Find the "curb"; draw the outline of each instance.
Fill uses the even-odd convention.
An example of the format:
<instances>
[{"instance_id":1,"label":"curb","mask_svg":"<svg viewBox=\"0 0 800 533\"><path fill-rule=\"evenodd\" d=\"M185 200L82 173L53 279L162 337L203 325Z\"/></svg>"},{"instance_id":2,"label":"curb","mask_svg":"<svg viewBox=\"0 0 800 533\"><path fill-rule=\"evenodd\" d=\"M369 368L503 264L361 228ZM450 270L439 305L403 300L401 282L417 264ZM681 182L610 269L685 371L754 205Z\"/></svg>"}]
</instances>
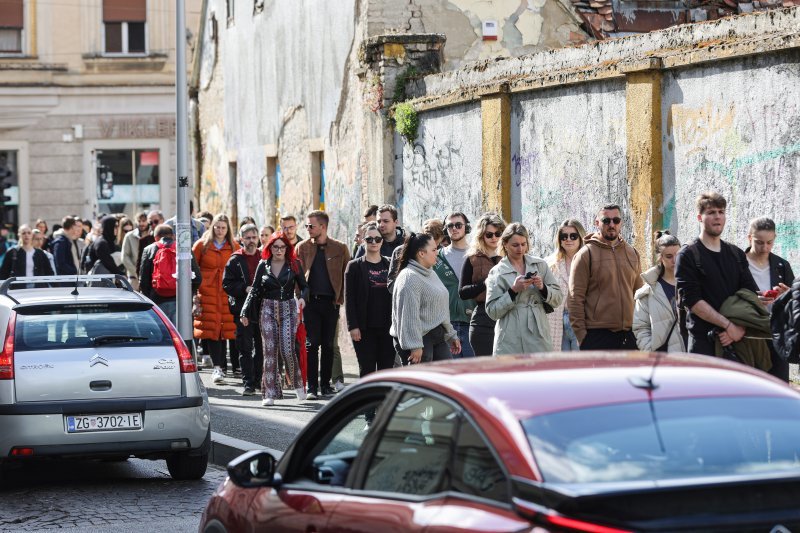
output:
<instances>
[{"instance_id":1,"label":"curb","mask_svg":"<svg viewBox=\"0 0 800 533\"><path fill-rule=\"evenodd\" d=\"M217 466L225 468L229 462L246 452L254 450L263 450L269 452L278 461L284 452L275 449L267 448L258 444L246 441L218 433L211 432L211 445L209 453L209 462Z\"/></svg>"}]
</instances>

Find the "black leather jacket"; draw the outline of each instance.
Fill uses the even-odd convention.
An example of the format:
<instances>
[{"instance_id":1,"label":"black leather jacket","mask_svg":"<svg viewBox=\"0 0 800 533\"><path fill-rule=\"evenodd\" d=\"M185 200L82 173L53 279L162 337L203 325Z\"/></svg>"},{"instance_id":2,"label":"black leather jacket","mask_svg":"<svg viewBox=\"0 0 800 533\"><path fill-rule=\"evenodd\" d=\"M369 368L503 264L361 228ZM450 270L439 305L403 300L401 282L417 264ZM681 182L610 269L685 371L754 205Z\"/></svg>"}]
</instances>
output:
<instances>
[{"instance_id":1,"label":"black leather jacket","mask_svg":"<svg viewBox=\"0 0 800 533\"><path fill-rule=\"evenodd\" d=\"M262 300L290 300L294 298L296 287L300 290L299 298L308 299L308 285L299 265L297 265L298 272L294 272L287 262L277 277L271 271L269 261L261 260L256 269L252 290L248 293L239 316L255 319L260 309Z\"/></svg>"}]
</instances>

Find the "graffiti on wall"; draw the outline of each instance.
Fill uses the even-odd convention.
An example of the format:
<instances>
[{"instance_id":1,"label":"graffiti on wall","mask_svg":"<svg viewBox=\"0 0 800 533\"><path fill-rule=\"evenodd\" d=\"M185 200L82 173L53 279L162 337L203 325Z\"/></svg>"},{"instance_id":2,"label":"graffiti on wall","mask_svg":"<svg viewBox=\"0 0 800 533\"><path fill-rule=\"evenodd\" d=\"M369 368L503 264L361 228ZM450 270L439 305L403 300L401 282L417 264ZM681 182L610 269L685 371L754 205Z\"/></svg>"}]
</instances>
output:
<instances>
[{"instance_id":1,"label":"graffiti on wall","mask_svg":"<svg viewBox=\"0 0 800 533\"><path fill-rule=\"evenodd\" d=\"M403 177L398 181L397 198L403 214L403 223L413 229L418 229L427 218L443 218L448 212L461 211L471 218L477 218L482 211L481 182L482 155L480 111L477 106L458 106L445 112L435 111L421 117L420 135L413 144L397 140L396 153L401 154L396 172Z\"/></svg>"},{"instance_id":2,"label":"graffiti on wall","mask_svg":"<svg viewBox=\"0 0 800 533\"><path fill-rule=\"evenodd\" d=\"M665 218L681 238L687 239L698 232L694 202L698 193L705 190L714 190L724 195L728 201L726 230L722 237L744 248L749 222L753 218L766 216L775 220L778 227L775 252L796 263L800 260L800 223L796 214L800 208L800 189L796 183L800 171L800 101L783 96L787 87L793 87L800 73L800 62L795 55L775 58L750 58L741 65L708 66L670 75L664 79L667 132L665 139L665 202L663 207ZM718 91L718 87L739 87L737 91ZM763 97L753 98L747 96L757 93Z\"/></svg>"},{"instance_id":3,"label":"graffiti on wall","mask_svg":"<svg viewBox=\"0 0 800 533\"><path fill-rule=\"evenodd\" d=\"M228 185L228 170L227 153L221 131L216 124L209 128L203 147L204 156L201 177L201 186L200 209L207 210L213 213L229 212L230 202L229 204L230 193Z\"/></svg>"},{"instance_id":4,"label":"graffiti on wall","mask_svg":"<svg viewBox=\"0 0 800 533\"><path fill-rule=\"evenodd\" d=\"M560 223L568 218L578 219L589 232L598 208L608 202L620 204L624 214L629 214L629 190L627 174L624 91L619 87L612 85L603 90L580 94L571 88L544 92L538 95L519 97L513 108L512 127L518 127L518 146L513 146L512 163L512 185L518 189L511 197L518 198L521 221L529 231L533 253L546 256L553 252L554 236ZM627 223L623 228L623 236L630 240L633 224Z\"/></svg>"},{"instance_id":5,"label":"graffiti on wall","mask_svg":"<svg viewBox=\"0 0 800 533\"><path fill-rule=\"evenodd\" d=\"M333 170L328 177L325 189L326 209L331 219L329 231L333 237L347 243L351 243L361 219L361 212L360 205L362 194L362 178L367 175L367 157L360 149L356 155L332 161Z\"/></svg>"}]
</instances>

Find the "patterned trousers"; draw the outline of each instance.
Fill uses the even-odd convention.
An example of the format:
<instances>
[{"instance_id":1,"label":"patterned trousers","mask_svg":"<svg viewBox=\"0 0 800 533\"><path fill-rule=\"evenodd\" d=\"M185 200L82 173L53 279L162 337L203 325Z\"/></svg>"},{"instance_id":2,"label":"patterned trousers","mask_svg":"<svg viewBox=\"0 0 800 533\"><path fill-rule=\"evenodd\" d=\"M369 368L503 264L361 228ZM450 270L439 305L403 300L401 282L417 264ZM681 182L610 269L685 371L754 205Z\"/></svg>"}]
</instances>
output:
<instances>
[{"instance_id":1,"label":"patterned trousers","mask_svg":"<svg viewBox=\"0 0 800 533\"><path fill-rule=\"evenodd\" d=\"M282 399L282 382L278 362L279 355L283 360L294 389L303 388L303 383L297 355L295 351L295 337L298 325L297 308L294 300L263 300L260 315L260 326L263 348L263 365L262 392L263 398Z\"/></svg>"}]
</instances>

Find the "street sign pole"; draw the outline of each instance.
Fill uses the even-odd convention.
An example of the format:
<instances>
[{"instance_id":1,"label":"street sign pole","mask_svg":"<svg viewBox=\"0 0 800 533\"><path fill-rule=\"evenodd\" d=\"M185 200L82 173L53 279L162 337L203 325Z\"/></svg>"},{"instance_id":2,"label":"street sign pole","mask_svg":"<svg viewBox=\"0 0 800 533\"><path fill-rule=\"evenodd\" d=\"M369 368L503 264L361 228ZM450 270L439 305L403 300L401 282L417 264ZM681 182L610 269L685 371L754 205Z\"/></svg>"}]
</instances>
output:
<instances>
[{"instance_id":1,"label":"street sign pole","mask_svg":"<svg viewBox=\"0 0 800 533\"><path fill-rule=\"evenodd\" d=\"M176 141L177 157L177 217L175 226L177 247L177 324L179 333L189 347L193 348L191 276L191 256L192 236L189 203L188 146L187 128L188 129L186 45L185 0L176 0L176 100L177 112L176 123L177 137Z\"/></svg>"}]
</instances>

